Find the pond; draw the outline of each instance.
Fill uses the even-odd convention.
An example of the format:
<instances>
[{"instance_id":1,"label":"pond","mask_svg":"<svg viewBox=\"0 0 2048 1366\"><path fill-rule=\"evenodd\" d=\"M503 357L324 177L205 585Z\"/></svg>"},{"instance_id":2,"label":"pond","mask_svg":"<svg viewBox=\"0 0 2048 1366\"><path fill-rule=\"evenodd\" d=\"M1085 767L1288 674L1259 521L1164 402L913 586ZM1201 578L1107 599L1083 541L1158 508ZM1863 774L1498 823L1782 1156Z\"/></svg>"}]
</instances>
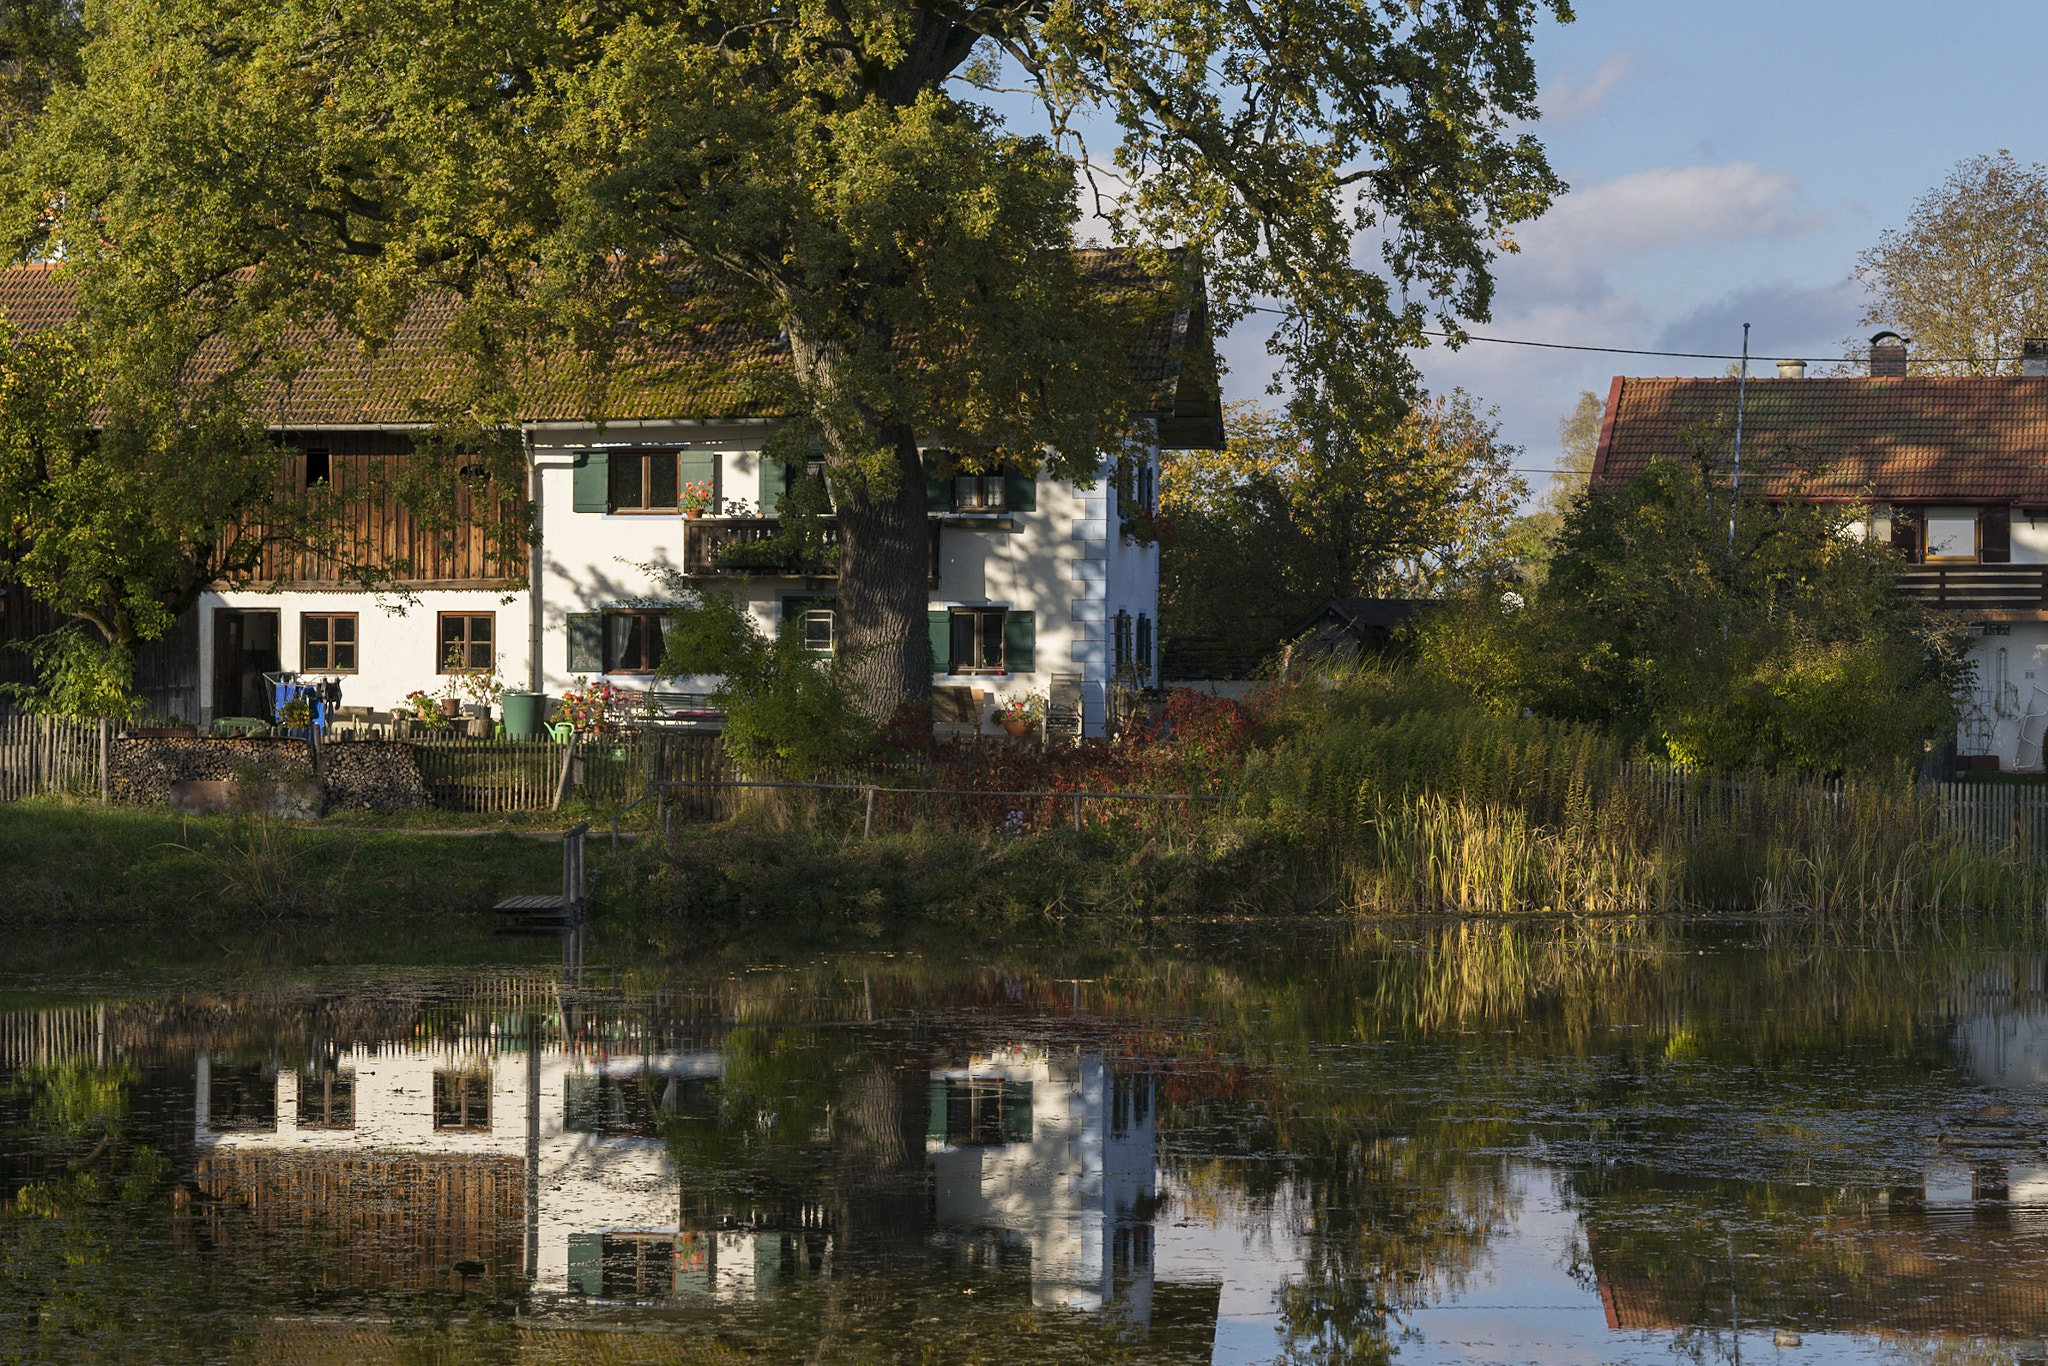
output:
<instances>
[{"instance_id":1,"label":"pond","mask_svg":"<svg viewBox=\"0 0 2048 1366\"><path fill-rule=\"evenodd\" d=\"M881 953L792 964L355 968L267 964L0 975L0 1360L331 1362L1226 1362L2043 1361L2048 1301L2048 952L2022 934L1948 933L1866 943L1781 927L1490 922L1218 929L1188 942L1068 955L1039 948L956 962Z\"/></svg>"}]
</instances>

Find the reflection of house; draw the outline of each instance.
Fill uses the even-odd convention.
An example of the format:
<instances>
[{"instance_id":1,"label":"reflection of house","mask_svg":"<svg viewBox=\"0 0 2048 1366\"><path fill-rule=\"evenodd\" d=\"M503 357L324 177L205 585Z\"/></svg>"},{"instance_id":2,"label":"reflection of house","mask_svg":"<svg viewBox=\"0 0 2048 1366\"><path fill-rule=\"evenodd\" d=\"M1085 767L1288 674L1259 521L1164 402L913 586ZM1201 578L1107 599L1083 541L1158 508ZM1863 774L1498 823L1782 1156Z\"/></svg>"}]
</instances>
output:
<instances>
[{"instance_id":1,"label":"reflection of house","mask_svg":"<svg viewBox=\"0 0 2048 1366\"><path fill-rule=\"evenodd\" d=\"M1739 1260L1731 1296L1729 1246L1718 1232L1703 1235L1696 1246L1683 1245L1680 1229L1712 1226L1669 1210L1656 1222L1673 1231L1661 1236L1609 1225L1601 1217L1601 1196L1588 1201L1587 1244L1610 1330L1726 1329L1733 1313L1745 1324L1813 1331L1890 1332L1953 1336L2039 1339L2048 1334L2048 1167L1955 1166L1930 1168L1919 1183L1873 1194L1863 1208L1823 1214L1810 1190L1774 1192L1772 1221L1738 1239Z\"/></svg>"},{"instance_id":2,"label":"reflection of house","mask_svg":"<svg viewBox=\"0 0 2048 1366\"><path fill-rule=\"evenodd\" d=\"M257 1233L335 1241L354 1280L402 1288L444 1287L473 1276L531 1276L536 1289L617 1298L661 1298L687 1288L709 1288L718 1250L683 1232L678 1179L657 1125L719 1071L719 1055L682 1053L609 1059L551 1049L532 1053L397 1045L350 1050L305 1069L226 1065L201 1054L197 1064L197 1185L218 1217L243 1208ZM720 1283L751 1287L757 1278L749 1246L744 1271L730 1269ZM215 1218L221 1238L234 1236L224 1216Z\"/></svg>"},{"instance_id":3,"label":"reflection of house","mask_svg":"<svg viewBox=\"0 0 2048 1366\"><path fill-rule=\"evenodd\" d=\"M1018 1049L974 1057L966 1068L933 1071L927 1150L932 1156L935 1215L941 1225L995 1228L1020 1238L1029 1248L1034 1303L1095 1311L1118 1299L1138 1322L1149 1318L1152 1287L1151 1224L1156 1146L1150 1076L1118 1076L1098 1056L1050 1054L1042 1049Z\"/></svg>"}]
</instances>

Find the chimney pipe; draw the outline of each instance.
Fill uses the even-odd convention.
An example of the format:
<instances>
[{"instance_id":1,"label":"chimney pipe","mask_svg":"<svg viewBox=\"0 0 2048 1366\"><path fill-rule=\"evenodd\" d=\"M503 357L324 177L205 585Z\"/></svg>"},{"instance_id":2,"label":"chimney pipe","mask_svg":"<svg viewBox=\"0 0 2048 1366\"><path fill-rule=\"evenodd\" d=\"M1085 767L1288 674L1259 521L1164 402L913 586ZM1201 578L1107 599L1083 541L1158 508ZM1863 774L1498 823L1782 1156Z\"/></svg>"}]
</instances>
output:
<instances>
[{"instance_id":1,"label":"chimney pipe","mask_svg":"<svg viewBox=\"0 0 2048 1366\"><path fill-rule=\"evenodd\" d=\"M2022 374L2031 377L2048 377L2048 338L2032 337L2024 339L2023 346Z\"/></svg>"},{"instance_id":2,"label":"chimney pipe","mask_svg":"<svg viewBox=\"0 0 2048 1366\"><path fill-rule=\"evenodd\" d=\"M1804 379L1807 363L1803 360L1781 360L1776 363L1779 379Z\"/></svg>"},{"instance_id":3,"label":"chimney pipe","mask_svg":"<svg viewBox=\"0 0 2048 1366\"><path fill-rule=\"evenodd\" d=\"M1906 340L1894 331L1882 331L1872 337L1869 364L1869 377L1905 378L1907 374Z\"/></svg>"}]
</instances>

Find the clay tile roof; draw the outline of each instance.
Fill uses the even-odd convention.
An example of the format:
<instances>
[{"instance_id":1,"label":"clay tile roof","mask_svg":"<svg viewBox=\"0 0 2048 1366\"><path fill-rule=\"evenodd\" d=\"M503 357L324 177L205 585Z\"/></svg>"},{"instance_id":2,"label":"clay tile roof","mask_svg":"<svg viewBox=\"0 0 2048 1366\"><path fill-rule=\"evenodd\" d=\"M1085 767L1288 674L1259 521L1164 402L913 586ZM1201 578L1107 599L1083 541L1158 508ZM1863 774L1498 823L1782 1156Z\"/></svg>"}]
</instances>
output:
<instances>
[{"instance_id":1,"label":"clay tile roof","mask_svg":"<svg viewBox=\"0 0 2048 1366\"><path fill-rule=\"evenodd\" d=\"M1759 477L1763 492L1828 500L1937 503L2048 503L2048 377L1750 379L1743 417L1744 483ZM1597 486L1614 487L1641 473L1653 457L1691 458L1682 430L1702 421L1721 423L1715 459L1725 469L1731 451L1738 382L1734 379L1614 379L1594 471Z\"/></svg>"},{"instance_id":2,"label":"clay tile roof","mask_svg":"<svg viewBox=\"0 0 2048 1366\"><path fill-rule=\"evenodd\" d=\"M704 295L693 326L628 346L606 370L547 358L525 367L517 379L521 421L579 421L598 414L608 421L784 416L763 398L773 391L756 381L773 378L789 364L787 350L754 320ZM303 331L286 342L317 356L289 385L264 396L263 413L281 426L404 425L431 421L443 404L461 394L470 362L442 341L459 308L453 294L423 295L386 344L372 354L332 325ZM1134 379L1147 407L1203 436L1212 424L1215 443L1221 442L1220 408L1196 375L1206 367L1181 364L1192 350L1209 346L1198 280L1188 302L1176 282L1146 274L1126 252L1081 252L1083 273L1106 290L1131 294L1149 313L1148 325L1132 352ZM29 334L63 324L76 313L76 284L52 265L29 265L0 270L0 317ZM225 352L200 352L200 371L225 362Z\"/></svg>"}]
</instances>

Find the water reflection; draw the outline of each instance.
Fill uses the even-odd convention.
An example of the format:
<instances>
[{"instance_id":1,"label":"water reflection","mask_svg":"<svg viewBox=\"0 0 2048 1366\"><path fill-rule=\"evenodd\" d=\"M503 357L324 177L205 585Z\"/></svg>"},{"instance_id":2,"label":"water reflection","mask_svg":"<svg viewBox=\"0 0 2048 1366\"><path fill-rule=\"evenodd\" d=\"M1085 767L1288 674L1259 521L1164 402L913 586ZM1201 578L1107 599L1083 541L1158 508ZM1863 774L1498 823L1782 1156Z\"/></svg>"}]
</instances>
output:
<instances>
[{"instance_id":1,"label":"water reflection","mask_svg":"<svg viewBox=\"0 0 2048 1366\"><path fill-rule=\"evenodd\" d=\"M1703 1359L1793 1349L1820 1358L2013 1357L2048 1329L2048 960L2033 952L1868 953L1818 946L1600 939L1465 927L1231 957L1130 964L1083 995L1053 969L829 965L702 984L588 993L535 973L360 981L322 989L144 992L0 1019L0 1358L308 1359L670 1360L717 1341L723 1359L1346 1361Z\"/></svg>"}]
</instances>

